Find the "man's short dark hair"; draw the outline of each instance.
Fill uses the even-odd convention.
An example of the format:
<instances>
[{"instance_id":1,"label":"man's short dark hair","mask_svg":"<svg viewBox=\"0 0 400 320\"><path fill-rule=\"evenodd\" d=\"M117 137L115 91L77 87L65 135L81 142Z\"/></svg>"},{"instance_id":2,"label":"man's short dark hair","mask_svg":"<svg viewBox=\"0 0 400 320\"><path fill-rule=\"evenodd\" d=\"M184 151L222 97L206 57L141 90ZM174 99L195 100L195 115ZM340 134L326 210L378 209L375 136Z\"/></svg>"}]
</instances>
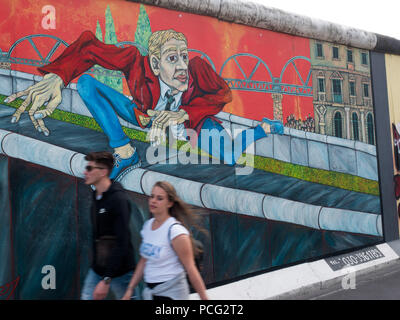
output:
<instances>
[{"instance_id":1,"label":"man's short dark hair","mask_svg":"<svg viewBox=\"0 0 400 320\"><path fill-rule=\"evenodd\" d=\"M115 161L113 156L112 153L105 151L100 151L98 152L91 152L85 156L85 160L90 161L92 161L98 164L103 165L109 170L109 174L110 174L114 165L114 161Z\"/></svg>"}]
</instances>

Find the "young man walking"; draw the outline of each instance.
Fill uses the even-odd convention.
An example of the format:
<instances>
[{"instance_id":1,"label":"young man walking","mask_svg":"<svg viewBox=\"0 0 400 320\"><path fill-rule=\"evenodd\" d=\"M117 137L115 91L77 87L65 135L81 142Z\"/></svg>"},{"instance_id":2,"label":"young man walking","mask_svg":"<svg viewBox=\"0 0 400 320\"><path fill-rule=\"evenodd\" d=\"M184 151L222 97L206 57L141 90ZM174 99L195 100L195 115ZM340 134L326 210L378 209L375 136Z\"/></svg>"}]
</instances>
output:
<instances>
[{"instance_id":1,"label":"young man walking","mask_svg":"<svg viewBox=\"0 0 400 320\"><path fill-rule=\"evenodd\" d=\"M89 162L84 173L85 177L85 184L94 186L93 197L93 201L91 209L91 217L93 228L93 262L85 279L81 295L81 300L98 300L105 299L110 289L114 294L116 299L120 299L123 295L133 273L135 267L133 247L131 243L131 236L129 228L129 222L131 209L127 193L123 188L120 183L112 181L109 176L114 164L114 158L112 154L108 152L91 152L84 158Z\"/></svg>"}]
</instances>

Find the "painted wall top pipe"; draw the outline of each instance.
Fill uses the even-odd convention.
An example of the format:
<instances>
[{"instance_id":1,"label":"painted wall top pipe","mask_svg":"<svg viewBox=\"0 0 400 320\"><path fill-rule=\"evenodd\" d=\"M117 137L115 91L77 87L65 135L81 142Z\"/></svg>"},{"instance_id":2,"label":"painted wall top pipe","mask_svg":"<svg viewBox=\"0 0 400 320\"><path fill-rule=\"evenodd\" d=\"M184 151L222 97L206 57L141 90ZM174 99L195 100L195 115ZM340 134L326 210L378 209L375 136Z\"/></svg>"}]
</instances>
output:
<instances>
[{"instance_id":1,"label":"painted wall top pipe","mask_svg":"<svg viewBox=\"0 0 400 320\"><path fill-rule=\"evenodd\" d=\"M125 189L142 194L149 195L152 187L156 181L163 180L170 182L181 196L184 201L200 207L253 216L302 225L315 229L334 230L378 236L382 236L381 221L381 215L342 209L334 209L321 207L249 191L238 190L226 187L201 183L148 170L137 168L124 176L121 181ZM35 139L5 130L0 129L0 153L10 157L16 158L60 171L69 175L83 178L83 172L86 164L85 155ZM27 144L31 148L26 148Z\"/></svg>"}]
</instances>

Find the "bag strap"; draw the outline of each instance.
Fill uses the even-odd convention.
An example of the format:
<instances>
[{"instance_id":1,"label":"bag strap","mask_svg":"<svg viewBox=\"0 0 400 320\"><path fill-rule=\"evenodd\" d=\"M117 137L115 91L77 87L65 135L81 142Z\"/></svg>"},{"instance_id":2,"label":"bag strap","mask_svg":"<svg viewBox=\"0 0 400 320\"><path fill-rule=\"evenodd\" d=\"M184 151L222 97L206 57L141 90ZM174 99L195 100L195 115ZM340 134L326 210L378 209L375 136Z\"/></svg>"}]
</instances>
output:
<instances>
[{"instance_id":1,"label":"bag strap","mask_svg":"<svg viewBox=\"0 0 400 320\"><path fill-rule=\"evenodd\" d=\"M182 225L183 227L183 224L179 222L174 222L176 223L171 224L168 230L168 236L169 244L172 249L175 253L176 255L176 252L172 245L172 240L171 242L170 235L171 229L173 225ZM200 253L200 255L201 257L199 261L198 258L199 255L194 255L195 263L196 267L200 272L201 265L202 253ZM193 238L192 238L193 242L194 243L192 244L197 246L203 250L203 246L201 242ZM191 235L189 236L192 237Z\"/></svg>"},{"instance_id":2,"label":"bag strap","mask_svg":"<svg viewBox=\"0 0 400 320\"><path fill-rule=\"evenodd\" d=\"M168 233L168 238L170 246L173 248L172 245L172 240L170 239L171 229L174 225L182 225L182 223L178 222L176 222L174 223L169 226Z\"/></svg>"}]
</instances>

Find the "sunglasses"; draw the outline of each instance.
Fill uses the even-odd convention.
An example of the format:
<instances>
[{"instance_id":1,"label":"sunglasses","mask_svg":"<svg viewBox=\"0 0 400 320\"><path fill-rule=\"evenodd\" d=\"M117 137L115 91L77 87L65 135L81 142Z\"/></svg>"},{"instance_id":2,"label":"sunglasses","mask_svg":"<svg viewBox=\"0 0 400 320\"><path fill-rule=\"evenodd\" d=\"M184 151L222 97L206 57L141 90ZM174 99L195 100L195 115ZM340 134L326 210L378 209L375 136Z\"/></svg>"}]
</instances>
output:
<instances>
[{"instance_id":1,"label":"sunglasses","mask_svg":"<svg viewBox=\"0 0 400 320\"><path fill-rule=\"evenodd\" d=\"M94 169L108 169L103 167L91 166L89 165L85 167L86 171L90 172Z\"/></svg>"}]
</instances>

